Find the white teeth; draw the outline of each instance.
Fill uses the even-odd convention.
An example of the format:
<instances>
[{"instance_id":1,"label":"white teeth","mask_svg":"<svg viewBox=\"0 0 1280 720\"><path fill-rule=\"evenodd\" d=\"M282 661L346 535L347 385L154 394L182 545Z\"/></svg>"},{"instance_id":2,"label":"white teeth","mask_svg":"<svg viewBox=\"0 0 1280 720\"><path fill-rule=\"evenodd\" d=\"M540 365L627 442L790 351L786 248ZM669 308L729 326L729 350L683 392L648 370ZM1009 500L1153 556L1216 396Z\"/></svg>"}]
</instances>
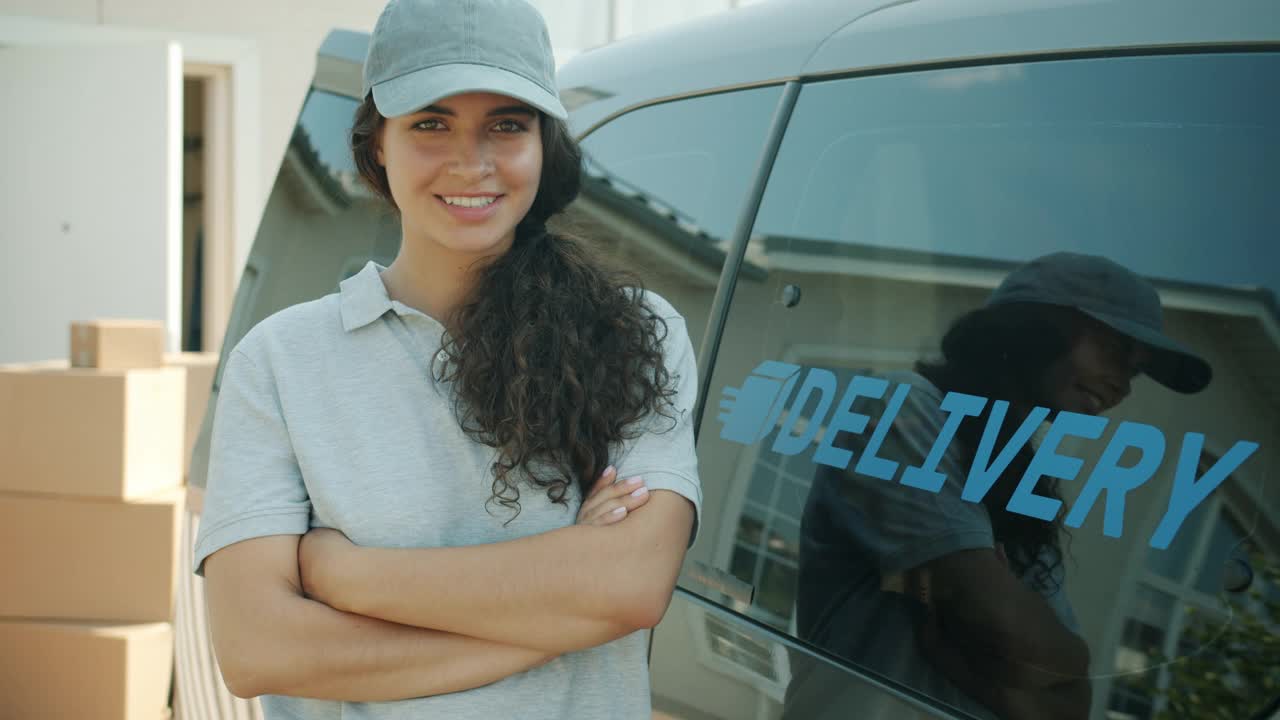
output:
<instances>
[{"instance_id":1,"label":"white teeth","mask_svg":"<svg viewBox=\"0 0 1280 720\"><path fill-rule=\"evenodd\" d=\"M496 201L497 197L465 197L443 196L443 200L448 204L456 206L474 208L487 206Z\"/></svg>"}]
</instances>

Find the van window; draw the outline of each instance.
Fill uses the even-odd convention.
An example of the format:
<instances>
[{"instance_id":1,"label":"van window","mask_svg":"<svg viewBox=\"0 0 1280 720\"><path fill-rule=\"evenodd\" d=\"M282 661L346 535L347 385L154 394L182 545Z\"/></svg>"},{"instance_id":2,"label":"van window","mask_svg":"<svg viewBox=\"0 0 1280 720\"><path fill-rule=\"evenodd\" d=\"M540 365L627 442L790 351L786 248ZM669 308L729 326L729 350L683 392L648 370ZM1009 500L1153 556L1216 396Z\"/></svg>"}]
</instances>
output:
<instances>
[{"instance_id":1,"label":"van window","mask_svg":"<svg viewBox=\"0 0 1280 720\"><path fill-rule=\"evenodd\" d=\"M286 307L337 292L339 282L360 270L371 259L388 266L399 250L401 224L393 211L359 180L348 141L357 101L353 98L313 89L308 95L286 151L262 217L252 251L239 287L224 347L228 351L258 322Z\"/></svg>"},{"instance_id":2,"label":"van window","mask_svg":"<svg viewBox=\"0 0 1280 720\"><path fill-rule=\"evenodd\" d=\"M1092 717L1145 718L1181 711L1191 692L1209 694L1234 716L1249 717L1274 696L1277 664L1248 660L1274 644L1274 594L1280 508L1263 477L1280 461L1280 304L1280 202L1280 97L1270 89L1280 74L1280 56L1268 52L1084 59L948 69L817 82L803 88L773 170L748 250L765 275L739 279L710 387L698 449L709 511L692 558L750 586L736 608L751 619L956 707L982 716L986 703L923 664L914 642L918 605L905 571L964 549L1006 547L1011 568L1089 648ZM1140 373L1125 398L1108 411L1057 414L1027 425L1026 458L1049 446L1070 460L1032 491L1058 495L1045 521L1008 509L1021 475L996 479L992 500L944 502L945 493L904 484L905 466L922 467L942 429L922 414L935 394L933 414L957 377L937 371L944 336L1022 262L1061 251L1102 256L1148 280L1160 292L1164 334L1198 353L1213 369L1212 383L1198 394L1176 393ZM1027 387L1033 404L1069 391L1088 410L1098 394L1068 357L1087 337L1106 337L1143 357L1115 326L1073 311L1046 311L1028 310L1036 331L1015 347L1049 347ZM1160 436L1164 450L1132 490L1089 499L1088 480L1125 423ZM1155 539L1183 499L1176 477L1208 478L1214 466L1221 485L1179 515L1162 547ZM940 474L962 484L973 476L958 459ZM958 443L957 458L975 461L977 435ZM1062 554L1013 558L1017 552L1044 549L1052 536ZM1071 435L1061 417L1097 432ZM1130 447L1119 466L1132 467L1141 453ZM1068 522L1078 501L1087 511Z\"/></svg>"},{"instance_id":3,"label":"van window","mask_svg":"<svg viewBox=\"0 0 1280 720\"><path fill-rule=\"evenodd\" d=\"M584 182L579 198L571 207L563 225L602 244L622 264L637 273L646 287L661 294L685 316L696 349L699 345L723 262L725 246L743 204L743 196L751 182L781 89L775 86L695 97L644 107L622 115L588 135L581 143L584 153Z\"/></svg>"}]
</instances>

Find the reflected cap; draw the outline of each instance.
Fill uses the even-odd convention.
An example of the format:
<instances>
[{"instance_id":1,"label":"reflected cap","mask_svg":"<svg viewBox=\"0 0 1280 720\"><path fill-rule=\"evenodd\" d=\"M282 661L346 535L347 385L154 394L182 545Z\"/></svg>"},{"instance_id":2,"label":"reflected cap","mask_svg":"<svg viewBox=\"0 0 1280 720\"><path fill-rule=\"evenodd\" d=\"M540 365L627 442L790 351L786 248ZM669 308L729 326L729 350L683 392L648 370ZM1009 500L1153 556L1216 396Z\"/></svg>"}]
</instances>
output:
<instances>
[{"instance_id":1,"label":"reflected cap","mask_svg":"<svg viewBox=\"0 0 1280 720\"><path fill-rule=\"evenodd\" d=\"M1212 370L1209 364L1195 352L1164 334L1162 308L1158 293L1150 282L1122 265L1101 256L1059 252L1037 258L1013 270L988 298L986 305L990 307L1014 303L1029 302L1071 307L1144 344L1151 350L1152 360L1141 370L1160 383L1180 393L1194 393L1204 389L1211 380Z\"/></svg>"},{"instance_id":2,"label":"reflected cap","mask_svg":"<svg viewBox=\"0 0 1280 720\"><path fill-rule=\"evenodd\" d=\"M556 92L555 62L545 21L535 7L524 0L390 0L376 22L363 69L363 96L372 91L375 106L384 117L395 117L415 112L445 97L470 92L489 92L516 98L562 121L568 115Z\"/></svg>"}]
</instances>

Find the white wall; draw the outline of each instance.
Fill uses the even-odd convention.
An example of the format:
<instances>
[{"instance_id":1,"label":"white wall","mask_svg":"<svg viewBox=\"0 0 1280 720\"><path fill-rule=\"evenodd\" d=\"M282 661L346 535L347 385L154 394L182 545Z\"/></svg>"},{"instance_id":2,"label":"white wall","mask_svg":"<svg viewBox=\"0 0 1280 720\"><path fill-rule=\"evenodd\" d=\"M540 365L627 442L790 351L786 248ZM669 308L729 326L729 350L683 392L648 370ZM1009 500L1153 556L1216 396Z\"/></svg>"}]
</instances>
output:
<instances>
[{"instance_id":1,"label":"white wall","mask_svg":"<svg viewBox=\"0 0 1280 720\"><path fill-rule=\"evenodd\" d=\"M0 15L54 19L69 25L97 27L103 43L115 41L115 30L126 29L227 36L247 41L256 60L256 78L246 78L257 87L248 101L252 103L254 127L247 128L259 149L253 170L255 196L243 210L254 226L269 192L314 69L315 53L326 34L335 27L370 31L383 4L382 0L338 0L302 2L298 0L220 0L216 2L181 0L0 0ZM81 36L84 42L95 42L93 33Z\"/></svg>"},{"instance_id":2,"label":"white wall","mask_svg":"<svg viewBox=\"0 0 1280 720\"><path fill-rule=\"evenodd\" d=\"M106 316L162 320L170 333L170 349L176 348L180 325L181 57L176 44L157 44L126 47L92 48L0 48L0 97L23 99L6 107L1 120L0 155L5 160L0 169L0 364L68 357L70 321Z\"/></svg>"}]
</instances>

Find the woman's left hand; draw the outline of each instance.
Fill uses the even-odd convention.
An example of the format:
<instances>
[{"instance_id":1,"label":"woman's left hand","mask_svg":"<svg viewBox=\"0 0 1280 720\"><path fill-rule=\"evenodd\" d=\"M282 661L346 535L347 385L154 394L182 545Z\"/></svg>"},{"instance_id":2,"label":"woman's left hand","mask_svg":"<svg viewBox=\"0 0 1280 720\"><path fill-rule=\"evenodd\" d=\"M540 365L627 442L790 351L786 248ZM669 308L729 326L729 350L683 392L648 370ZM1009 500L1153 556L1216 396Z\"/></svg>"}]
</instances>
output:
<instances>
[{"instance_id":1,"label":"woman's left hand","mask_svg":"<svg viewBox=\"0 0 1280 720\"><path fill-rule=\"evenodd\" d=\"M619 481L614 466L609 466L593 486L589 494L582 502L577 517L576 524L603 526L613 524L621 520L646 503L649 498L649 492L641 477L635 477Z\"/></svg>"},{"instance_id":2,"label":"woman's left hand","mask_svg":"<svg viewBox=\"0 0 1280 720\"><path fill-rule=\"evenodd\" d=\"M343 533L335 529L318 527L310 530L300 540L298 551L298 563L303 592L308 597L339 609L338 602L342 574L351 553L356 547Z\"/></svg>"}]
</instances>

